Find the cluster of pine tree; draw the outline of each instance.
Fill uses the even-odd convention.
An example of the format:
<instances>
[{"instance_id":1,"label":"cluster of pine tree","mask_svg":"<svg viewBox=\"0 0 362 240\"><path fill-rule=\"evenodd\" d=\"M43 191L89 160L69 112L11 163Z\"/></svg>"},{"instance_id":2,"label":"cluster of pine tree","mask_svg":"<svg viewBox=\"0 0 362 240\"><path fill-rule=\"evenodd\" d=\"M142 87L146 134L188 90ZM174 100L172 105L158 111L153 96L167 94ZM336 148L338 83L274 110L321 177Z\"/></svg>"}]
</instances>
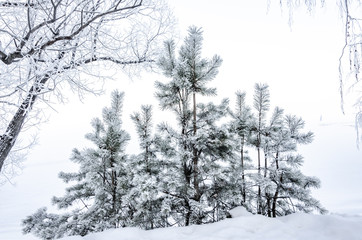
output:
<instances>
[{"instance_id":1,"label":"cluster of pine tree","mask_svg":"<svg viewBox=\"0 0 362 240\"><path fill-rule=\"evenodd\" d=\"M113 91L111 107L103 109L102 119L93 119L92 124L94 131L85 137L94 143L94 147L80 151L75 148L71 160L79 164L79 171L75 173L60 173L59 177L67 183L72 181L76 183L66 189L65 197L53 197L52 202L61 209L73 209L69 212L62 214L51 214L43 207L23 221L24 233L32 233L44 239L52 239L70 235L83 235L111 228L135 226L145 229L208 223L218 221L228 216L228 211L237 206L243 206L251 212L271 217L282 216L298 211L309 212L316 210L324 214L325 210L311 195L310 189L319 187L319 179L303 175L299 169L303 162L302 156L297 153L297 145L311 143L313 136L312 132L303 133L304 121L296 116L285 115L282 109L276 107L269 120L267 117L270 105L268 86L264 84L255 84L253 109L245 103L245 93L237 92L235 109L231 111L227 98L218 105L213 103L199 103L197 97L201 95L216 96L216 89L207 87L207 83L214 79L222 62L221 58L216 55L211 59L201 58L202 40L202 30L195 27L190 27L188 36L176 56L175 45L173 41L166 42L164 54L157 62L169 82L156 82L156 95L162 109L173 111L177 125L172 127L166 123L159 124L154 132L151 106L142 106L141 110L131 115L137 131L141 150L138 155L127 156L125 147L131 136L122 128L121 118L123 93Z\"/></svg>"}]
</instances>

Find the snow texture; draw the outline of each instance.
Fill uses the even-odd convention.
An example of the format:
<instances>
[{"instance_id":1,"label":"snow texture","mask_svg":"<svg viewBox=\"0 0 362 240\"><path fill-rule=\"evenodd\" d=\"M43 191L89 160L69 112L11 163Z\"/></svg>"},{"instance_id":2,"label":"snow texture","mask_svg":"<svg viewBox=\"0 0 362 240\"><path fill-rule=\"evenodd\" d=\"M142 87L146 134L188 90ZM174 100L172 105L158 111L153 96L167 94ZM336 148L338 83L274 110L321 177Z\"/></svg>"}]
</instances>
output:
<instances>
[{"instance_id":1,"label":"snow texture","mask_svg":"<svg viewBox=\"0 0 362 240\"><path fill-rule=\"evenodd\" d=\"M112 239L123 240L187 240L234 240L239 239L262 240L266 239L271 240L275 239L280 240L304 240L308 239L329 240L362 240L362 216L318 215L299 213L273 219L258 215L248 214L245 209L240 207L230 211L233 218L223 220L219 222L205 225L194 225L187 227L168 228L151 230L146 231L136 228L130 228L114 229L88 235L84 237L73 236L61 239L64 240L108 240Z\"/></svg>"}]
</instances>

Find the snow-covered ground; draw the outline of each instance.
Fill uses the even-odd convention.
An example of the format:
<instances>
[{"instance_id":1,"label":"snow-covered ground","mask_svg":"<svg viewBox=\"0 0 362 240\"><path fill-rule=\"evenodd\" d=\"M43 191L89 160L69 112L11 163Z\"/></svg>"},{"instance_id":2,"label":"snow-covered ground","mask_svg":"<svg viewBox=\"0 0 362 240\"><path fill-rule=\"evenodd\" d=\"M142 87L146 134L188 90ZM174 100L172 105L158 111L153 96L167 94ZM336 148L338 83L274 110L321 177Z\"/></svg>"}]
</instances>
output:
<instances>
[{"instance_id":1,"label":"snow-covered ground","mask_svg":"<svg viewBox=\"0 0 362 240\"><path fill-rule=\"evenodd\" d=\"M300 213L274 219L255 215L251 215L241 208L236 208L232 214L233 218L224 220L216 223L198 226L160 229L146 231L135 228L128 228L109 230L104 232L92 234L82 237L76 236L64 238L63 240L171 240L234 240L238 239L263 240L295 240L299 239L308 240L362 240L362 216L319 215L315 215Z\"/></svg>"}]
</instances>

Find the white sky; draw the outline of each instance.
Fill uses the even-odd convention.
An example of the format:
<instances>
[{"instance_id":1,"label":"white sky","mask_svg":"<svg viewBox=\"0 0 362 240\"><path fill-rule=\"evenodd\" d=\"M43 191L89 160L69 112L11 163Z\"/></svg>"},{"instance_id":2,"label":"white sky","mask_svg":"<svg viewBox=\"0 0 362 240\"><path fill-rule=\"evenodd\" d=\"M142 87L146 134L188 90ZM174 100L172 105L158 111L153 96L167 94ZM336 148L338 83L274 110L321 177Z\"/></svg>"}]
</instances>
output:
<instances>
[{"instance_id":1,"label":"white sky","mask_svg":"<svg viewBox=\"0 0 362 240\"><path fill-rule=\"evenodd\" d=\"M306 129L315 132L314 143L301 147L300 152L305 158L303 170L305 174L319 177L322 182L322 188L314 191L314 195L331 212L351 213L362 214L362 152L356 149L355 140L353 108L347 107L353 104L352 100L346 103L347 115L342 115L340 108L338 71L338 60L343 42L343 28L335 1L328 1L326 7L322 9L318 8L312 16L307 15L305 9L298 10L294 16L294 22L291 29L288 24L288 12L281 13L278 5L279 1L273 0L267 14L267 1L228 0L228 1L193 0L169 1L179 22L179 35L184 37L188 26L195 25L204 28L204 57L211 57L218 53L224 61L219 74L212 84L218 88L218 99L229 97L233 105L235 91L239 89L247 92L249 105L252 103L253 87L256 82L268 83L270 87L272 105L282 107L286 113L300 115L306 122ZM155 122L163 121L168 116L157 110L157 104L154 99L153 82L163 77L155 74L145 74L143 78L130 80L120 73L118 81L108 83L106 95L99 97L87 96L83 104L74 96L70 96L68 104L54 106L57 112L52 112L49 122L40 127L39 144L33 148L26 161L22 174L13 180L15 185L7 184L0 187L0 239L10 239L19 228L19 221L42 206L50 206L50 200L53 195L63 195L64 186L57 176L60 171L75 171L75 166L68 161L72 147L81 149L89 144L84 138L85 134L91 130L90 122L93 117L100 117L102 107L109 105L109 94L114 87L125 92L124 129L134 134L133 125L129 118L129 114L138 110L141 104L155 103ZM33 236L23 236L19 233L16 239L33 239ZM133 142L130 146L131 151L138 144L133 134Z\"/></svg>"}]
</instances>

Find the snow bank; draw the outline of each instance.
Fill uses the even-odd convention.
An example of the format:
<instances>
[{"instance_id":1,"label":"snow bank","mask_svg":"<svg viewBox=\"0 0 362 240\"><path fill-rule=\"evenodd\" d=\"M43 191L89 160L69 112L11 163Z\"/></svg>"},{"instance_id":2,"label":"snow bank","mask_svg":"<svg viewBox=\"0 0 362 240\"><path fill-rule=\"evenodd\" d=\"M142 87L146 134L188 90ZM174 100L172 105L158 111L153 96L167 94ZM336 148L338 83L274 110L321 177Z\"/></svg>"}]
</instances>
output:
<instances>
[{"instance_id":1,"label":"snow bank","mask_svg":"<svg viewBox=\"0 0 362 240\"><path fill-rule=\"evenodd\" d=\"M229 211L233 219L234 218L245 216L252 216L252 213L248 212L244 207L237 207Z\"/></svg>"},{"instance_id":2,"label":"snow bank","mask_svg":"<svg viewBox=\"0 0 362 240\"><path fill-rule=\"evenodd\" d=\"M233 218L224 220L216 223L198 226L158 229L146 231L135 228L128 228L108 230L104 232L92 234L82 237L75 236L71 237L63 238L63 240L171 240L235 240L239 239L262 240L266 239L271 240L275 239L280 240L310 240L362 240L362 217L343 216L331 215L311 215L300 213L274 219L256 215L251 215L241 208L237 208L231 211Z\"/></svg>"}]
</instances>

